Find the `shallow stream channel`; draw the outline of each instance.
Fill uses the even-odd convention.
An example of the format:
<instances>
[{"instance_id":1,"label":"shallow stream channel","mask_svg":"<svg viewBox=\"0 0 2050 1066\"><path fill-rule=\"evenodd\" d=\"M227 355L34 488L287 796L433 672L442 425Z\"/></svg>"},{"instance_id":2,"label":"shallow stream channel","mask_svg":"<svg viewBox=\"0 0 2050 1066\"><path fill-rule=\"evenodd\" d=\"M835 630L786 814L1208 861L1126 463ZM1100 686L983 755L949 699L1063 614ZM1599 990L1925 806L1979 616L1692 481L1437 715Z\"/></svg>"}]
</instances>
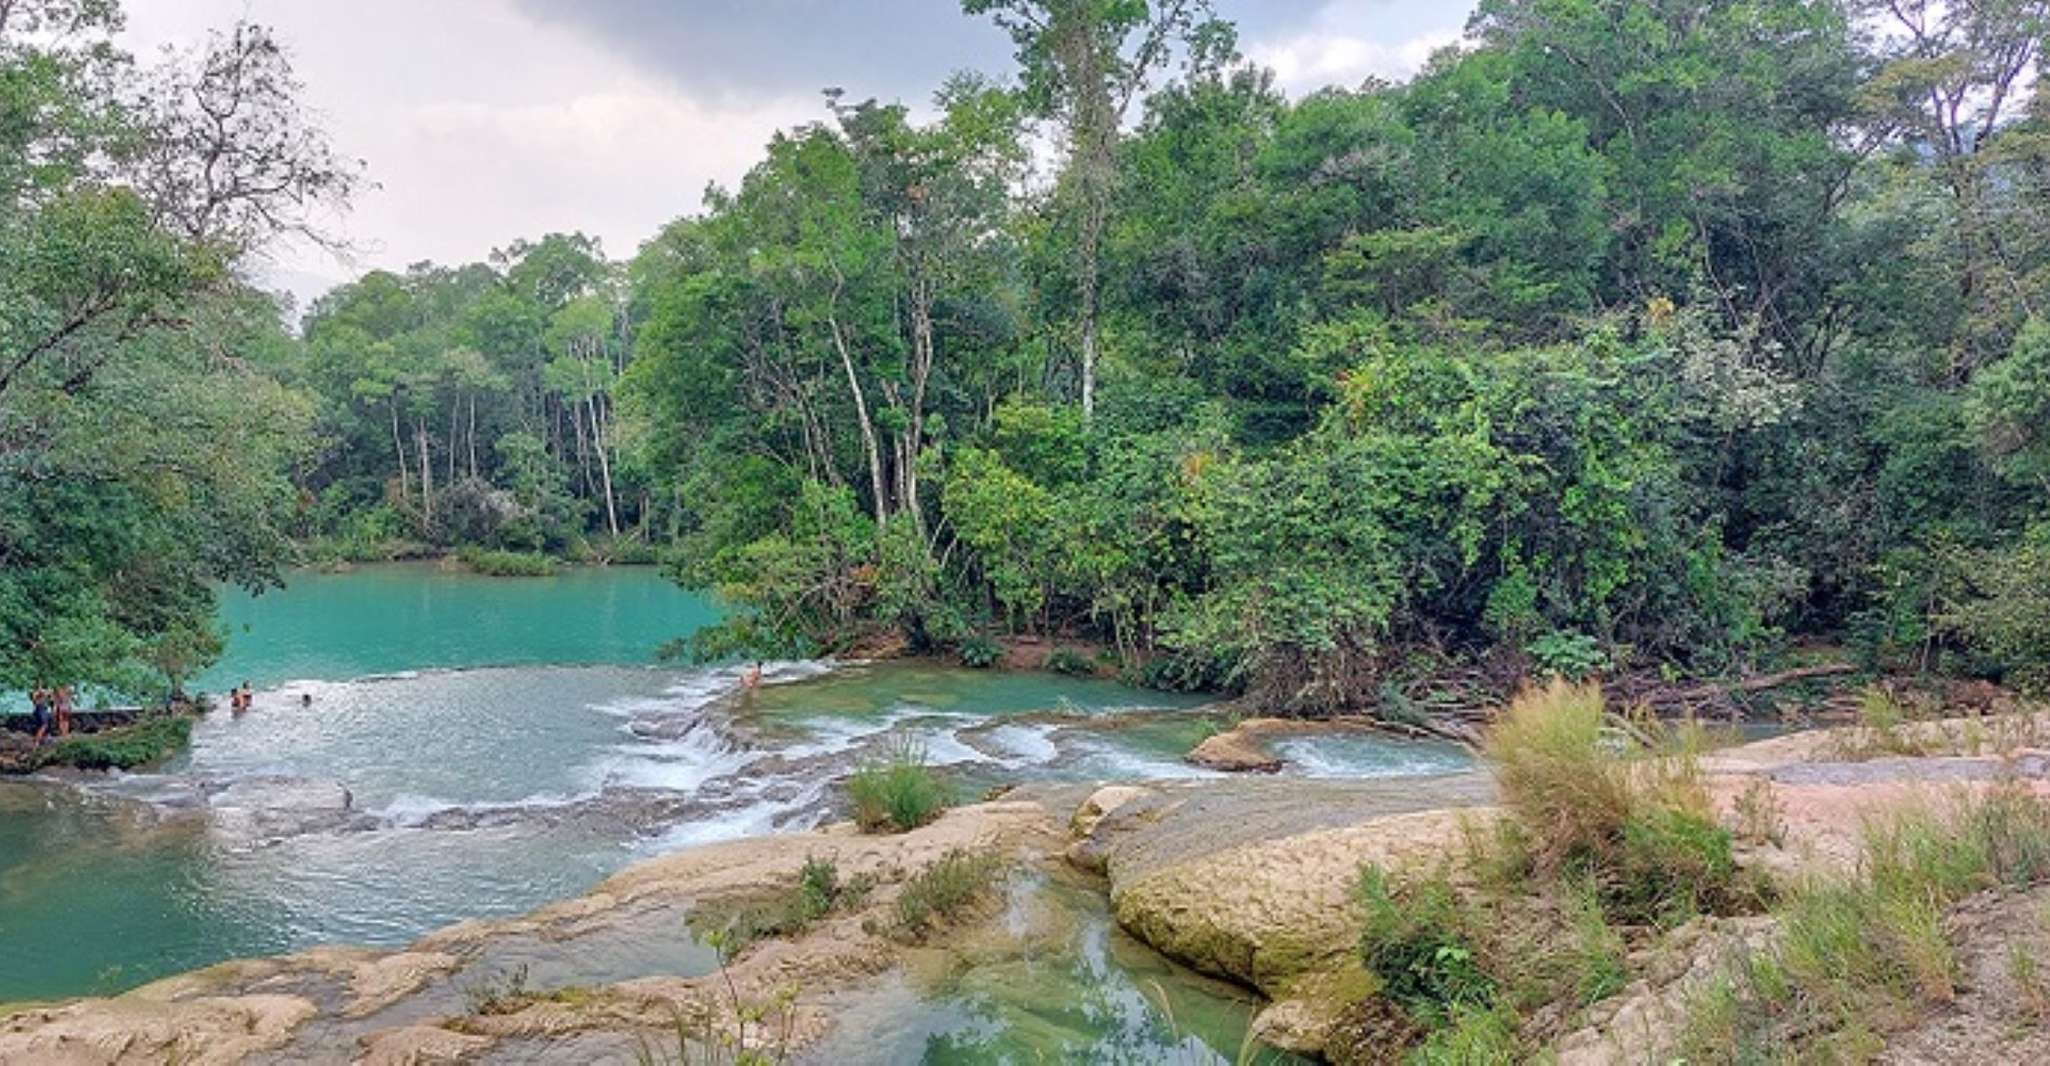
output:
<instances>
[{"instance_id":1,"label":"shallow stream channel","mask_svg":"<svg viewBox=\"0 0 2050 1066\"><path fill-rule=\"evenodd\" d=\"M657 666L655 649L716 617L714 609L646 569L577 569L552 578L490 580L418 564L294 576L286 589L223 604L231 652L197 687L215 693L248 679L258 692L247 715L217 711L196 725L190 751L148 773L0 780L0 1003L110 993L225 959L280 954L321 944L400 945L463 919L516 915L579 893L634 862L697 843L811 828L841 816L839 783L862 761L907 744L919 748L965 802L998 785L1203 777L1181 756L1219 722L1198 700L1054 674L976 671L918 662L870 664L769 663L761 690L741 694L738 669ZM1034 874L1013 879L1001 932L905 967L850 1006L840 1039L857 1040L818 1061L1033 1062L1039 1061L1234 1062L1255 1004L1248 995L1178 968L1118 930L1099 891L1084 880ZM649 915L650 930L565 953L549 946L492 965L526 965L536 980L612 980L709 966L710 951L691 942L680 915ZM1336 735L1288 740L1289 773L1362 778L1446 773L1469 765L1452 745Z\"/></svg>"}]
</instances>

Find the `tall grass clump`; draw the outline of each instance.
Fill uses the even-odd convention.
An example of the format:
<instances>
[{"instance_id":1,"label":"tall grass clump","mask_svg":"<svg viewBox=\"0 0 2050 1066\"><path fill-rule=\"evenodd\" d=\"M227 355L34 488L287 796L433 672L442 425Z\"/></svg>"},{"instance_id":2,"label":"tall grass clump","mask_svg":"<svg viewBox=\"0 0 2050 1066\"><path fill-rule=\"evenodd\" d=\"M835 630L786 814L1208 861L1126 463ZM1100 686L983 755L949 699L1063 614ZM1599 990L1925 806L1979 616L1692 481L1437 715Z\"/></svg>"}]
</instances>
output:
<instances>
[{"instance_id":1,"label":"tall grass clump","mask_svg":"<svg viewBox=\"0 0 2050 1066\"><path fill-rule=\"evenodd\" d=\"M949 802L946 788L926 763L925 750L913 737L899 736L892 739L883 757L863 763L851 776L846 787L857 825L865 832L905 832L929 823L943 813Z\"/></svg>"},{"instance_id":2,"label":"tall grass clump","mask_svg":"<svg viewBox=\"0 0 2050 1066\"><path fill-rule=\"evenodd\" d=\"M1974 893L1995 887L2020 887L2050 882L2050 806L2023 788L2005 784L1944 809L1928 806L1903 811L1868 829L1854 874L1812 878L1791 891L1775 908L1781 934L1774 948L1735 959L1720 978L1694 996L1679 1049L1690 1062L1736 1062L1720 1048L1753 1048L1753 1059L1863 1060L1883 1045L1882 1032L1912 1023L1925 1009L1951 1001L1957 993L1957 948L1946 922L1950 908Z\"/></svg>"},{"instance_id":3,"label":"tall grass clump","mask_svg":"<svg viewBox=\"0 0 2050 1066\"><path fill-rule=\"evenodd\" d=\"M1690 738L1651 722L1635 721L1611 714L1599 686L1558 681L1527 690L1510 703L1483 741L1506 804L1519 825L1531 876L1544 880L1583 876L1592 882L1603 906L1619 921L1671 924L1699 912L1741 910L1748 902L1738 880L1730 833L1716 823Z\"/></svg>"},{"instance_id":4,"label":"tall grass clump","mask_svg":"<svg viewBox=\"0 0 2050 1066\"><path fill-rule=\"evenodd\" d=\"M891 931L901 939L917 941L940 926L956 919L989 898L1004 880L1006 863L999 854L958 849L950 850L904 884L895 902L895 925Z\"/></svg>"},{"instance_id":5,"label":"tall grass clump","mask_svg":"<svg viewBox=\"0 0 2050 1066\"><path fill-rule=\"evenodd\" d=\"M1581 1008L1622 991L1631 979L1625 929L1674 925L1700 912L1725 913L1758 907L1766 893L1746 886L1734 860L1731 834L1717 824L1698 766L1699 734L1611 714L1598 686L1558 681L1522 692L1500 715L1483 742L1507 812L1490 824L1463 822L1464 849L1435 869L1394 875L1372 865L1363 870L1354 896L1362 918L1361 961L1404 1024L1381 1031L1419 1040L1408 1057L1413 1062L1517 1061L1534 1052ZM1388 1049L1359 1048L1371 1057Z\"/></svg>"}]
</instances>

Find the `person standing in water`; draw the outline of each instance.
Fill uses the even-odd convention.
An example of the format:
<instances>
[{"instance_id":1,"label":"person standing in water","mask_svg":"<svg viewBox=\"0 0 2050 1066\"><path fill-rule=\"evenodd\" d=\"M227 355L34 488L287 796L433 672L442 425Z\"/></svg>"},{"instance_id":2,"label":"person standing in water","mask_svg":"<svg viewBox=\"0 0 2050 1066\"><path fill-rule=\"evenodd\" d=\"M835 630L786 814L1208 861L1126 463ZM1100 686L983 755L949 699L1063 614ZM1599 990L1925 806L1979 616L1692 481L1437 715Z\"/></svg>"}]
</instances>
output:
<instances>
[{"instance_id":1,"label":"person standing in water","mask_svg":"<svg viewBox=\"0 0 2050 1066\"><path fill-rule=\"evenodd\" d=\"M755 661L751 667L743 674L742 683L744 691L751 694L761 686L763 671L763 665L761 661Z\"/></svg>"},{"instance_id":2,"label":"person standing in water","mask_svg":"<svg viewBox=\"0 0 2050 1066\"><path fill-rule=\"evenodd\" d=\"M72 687L68 684L57 687L50 697L55 713L55 719L59 737L69 737L71 731L71 720L74 700Z\"/></svg>"}]
</instances>

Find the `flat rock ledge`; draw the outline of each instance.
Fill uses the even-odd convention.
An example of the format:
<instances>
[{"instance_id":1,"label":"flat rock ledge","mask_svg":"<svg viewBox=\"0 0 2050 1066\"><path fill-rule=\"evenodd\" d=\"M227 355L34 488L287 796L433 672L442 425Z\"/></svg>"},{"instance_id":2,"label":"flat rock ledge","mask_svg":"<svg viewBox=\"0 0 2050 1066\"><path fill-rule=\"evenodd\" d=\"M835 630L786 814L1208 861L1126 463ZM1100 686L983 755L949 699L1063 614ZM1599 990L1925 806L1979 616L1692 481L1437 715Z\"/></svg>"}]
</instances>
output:
<instances>
[{"instance_id":1,"label":"flat rock ledge","mask_svg":"<svg viewBox=\"0 0 2050 1066\"><path fill-rule=\"evenodd\" d=\"M992 850L1016 856L1057 855L1068 834L1045 806L1029 802L995 802L957 809L917 832L865 837L848 826L692 848L630 867L585 894L516 918L467 922L429 934L401 951L326 946L282 957L231 961L161 980L117 996L0 1008L0 1064L42 1064L411 1063L479 1060L502 1052L523 1060L634 1061L637 1047L673 1045L676 1018L716 1018L734 995L761 1003L797 986L804 992L789 1033L789 1048L802 1049L832 1030L834 996L900 964L902 948L872 931L904 880L953 849ZM831 858L845 877L873 876L878 884L861 911L829 918L796 938L760 941L720 975L682 921L695 904L750 897L793 884L809 857ZM475 1002L478 988L507 974L506 961L547 958L570 982L536 983L532 991L486 1011ZM609 976L605 945L623 942L675 944L673 971Z\"/></svg>"}]
</instances>

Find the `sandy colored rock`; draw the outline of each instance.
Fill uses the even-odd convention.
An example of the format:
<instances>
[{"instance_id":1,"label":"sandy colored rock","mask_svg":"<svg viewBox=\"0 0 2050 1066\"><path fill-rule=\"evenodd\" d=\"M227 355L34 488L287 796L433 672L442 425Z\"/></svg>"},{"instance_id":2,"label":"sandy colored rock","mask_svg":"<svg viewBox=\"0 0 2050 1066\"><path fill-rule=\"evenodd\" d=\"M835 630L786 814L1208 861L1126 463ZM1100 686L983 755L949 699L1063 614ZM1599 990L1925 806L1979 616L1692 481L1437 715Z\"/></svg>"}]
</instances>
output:
<instances>
[{"instance_id":1,"label":"sandy colored rock","mask_svg":"<svg viewBox=\"0 0 2050 1066\"><path fill-rule=\"evenodd\" d=\"M634 1039L671 1031L677 1015L716 1022L737 995L748 1005L771 1003L791 988L816 997L866 982L899 964L899 947L868 927L886 914L906 879L954 849L992 850L1019 857L1055 854L1069 839L1057 817L1038 802L1006 802L959 808L911 834L860 836L849 826L693 848L631 867L584 895L517 918L469 922L430 934L405 951L327 945L276 958L231 961L152 983L122 996L23 1009L0 1019L0 1064L227 1063L265 1052L293 1061L362 1039L367 1062L454 1062L512 1038L552 1044L594 1033ZM707 900L752 896L793 885L807 857L831 858L845 877L868 875L878 883L862 911L821 922L796 938L759 941L721 973L686 972L583 986L573 983L533 989L529 998L490 1014L466 1014L463 970L508 941L572 944L583 936L638 931L646 917ZM800 1047L832 1029L832 1013L804 1003L791 1016L791 1046ZM381 1012L397 1008L408 1012L380 1029Z\"/></svg>"},{"instance_id":2,"label":"sandy colored rock","mask_svg":"<svg viewBox=\"0 0 2050 1066\"><path fill-rule=\"evenodd\" d=\"M379 1032L363 1039L363 1055L357 1061L359 1066L426 1066L430 1064L463 1062L482 1054L495 1043L490 1037L460 1033L430 1025L415 1025Z\"/></svg>"},{"instance_id":3,"label":"sandy colored rock","mask_svg":"<svg viewBox=\"0 0 2050 1066\"><path fill-rule=\"evenodd\" d=\"M1219 771L1272 773L1282 769L1283 761L1267 749L1261 738L1272 719L1246 719L1231 729L1207 737L1188 753L1186 759L1192 764Z\"/></svg>"},{"instance_id":4,"label":"sandy colored rock","mask_svg":"<svg viewBox=\"0 0 2050 1066\"><path fill-rule=\"evenodd\" d=\"M1076 810L1070 820L1070 828L1077 836L1088 837L1103 818L1126 804L1153 794L1151 790L1142 787L1121 785L1110 785L1096 790Z\"/></svg>"},{"instance_id":5,"label":"sandy colored rock","mask_svg":"<svg viewBox=\"0 0 2050 1066\"><path fill-rule=\"evenodd\" d=\"M1364 862L1395 866L1431 861L1446 856L1449 842L1459 840L1461 820L1486 820L1490 810L1428 811L1377 818L1355 825L1311 832L1222 851L1126 881L1113 880L1112 904L1120 924L1159 950L1203 972L1240 981L1271 995L1282 992L1290 981L1310 973L1341 968L1351 960L1362 928L1352 897Z\"/></svg>"},{"instance_id":6,"label":"sandy colored rock","mask_svg":"<svg viewBox=\"0 0 2050 1066\"><path fill-rule=\"evenodd\" d=\"M317 1014L315 1004L299 996L247 995L232 997L200 997L172 1001L130 995L110 999L84 1000L53 1008L28 1010L0 1019L0 1063L45 1066L184 1063L196 1066L234 1063L252 1054L280 1047L289 1040L294 1030Z\"/></svg>"},{"instance_id":7,"label":"sandy colored rock","mask_svg":"<svg viewBox=\"0 0 2050 1066\"><path fill-rule=\"evenodd\" d=\"M352 969L349 980L352 999L343 1009L343 1017L364 1017L377 1012L420 990L433 979L455 972L461 965L461 959L445 953L407 951L367 959Z\"/></svg>"}]
</instances>

